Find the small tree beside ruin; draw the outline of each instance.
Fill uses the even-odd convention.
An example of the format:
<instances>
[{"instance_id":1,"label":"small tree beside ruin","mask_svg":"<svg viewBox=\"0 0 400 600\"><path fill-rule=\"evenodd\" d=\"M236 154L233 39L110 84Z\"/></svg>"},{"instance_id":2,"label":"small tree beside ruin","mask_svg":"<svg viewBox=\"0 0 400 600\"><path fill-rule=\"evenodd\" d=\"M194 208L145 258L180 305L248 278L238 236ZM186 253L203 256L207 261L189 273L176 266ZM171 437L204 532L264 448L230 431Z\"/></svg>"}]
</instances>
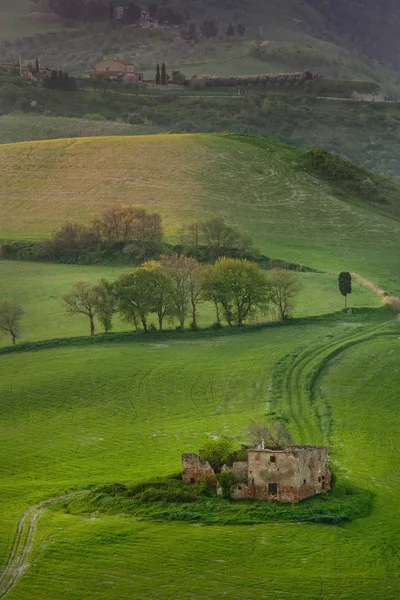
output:
<instances>
[{"instance_id":1,"label":"small tree beside ruin","mask_svg":"<svg viewBox=\"0 0 400 600\"><path fill-rule=\"evenodd\" d=\"M248 429L248 433L254 446L261 443L267 448L272 449L282 449L284 446L292 441L289 433L285 427L280 423L267 424L262 422L260 423L252 423Z\"/></svg>"}]
</instances>

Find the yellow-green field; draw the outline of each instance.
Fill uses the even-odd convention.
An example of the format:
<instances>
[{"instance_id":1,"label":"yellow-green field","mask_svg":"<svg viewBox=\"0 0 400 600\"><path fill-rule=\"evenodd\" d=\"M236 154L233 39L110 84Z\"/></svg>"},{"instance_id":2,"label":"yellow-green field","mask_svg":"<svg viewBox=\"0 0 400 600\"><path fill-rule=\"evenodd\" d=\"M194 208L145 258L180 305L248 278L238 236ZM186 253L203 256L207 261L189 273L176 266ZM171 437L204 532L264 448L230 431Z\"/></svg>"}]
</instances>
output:
<instances>
[{"instance_id":1,"label":"yellow-green field","mask_svg":"<svg viewBox=\"0 0 400 600\"><path fill-rule=\"evenodd\" d=\"M398 263L399 222L390 215L345 197L301 167L301 152L269 141L256 145L234 136L188 135L158 135L151 136L72 139L4 145L0 147L2 174L0 185L0 238L47 236L66 220L85 222L112 204L127 202L161 212L168 236L176 236L182 223L218 214L252 235L261 251L267 255L330 271L350 270L357 271L394 293L400 290Z\"/></svg>"}]
</instances>

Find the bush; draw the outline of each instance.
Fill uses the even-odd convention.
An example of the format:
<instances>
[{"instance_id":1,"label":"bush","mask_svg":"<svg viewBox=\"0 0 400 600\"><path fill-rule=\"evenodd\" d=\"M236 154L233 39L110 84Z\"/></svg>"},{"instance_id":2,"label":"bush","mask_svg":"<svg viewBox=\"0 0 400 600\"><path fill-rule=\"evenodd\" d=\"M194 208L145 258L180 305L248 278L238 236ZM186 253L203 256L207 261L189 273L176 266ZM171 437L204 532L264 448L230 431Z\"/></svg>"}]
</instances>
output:
<instances>
[{"instance_id":1,"label":"bush","mask_svg":"<svg viewBox=\"0 0 400 600\"><path fill-rule=\"evenodd\" d=\"M106 117L103 115L99 113L88 113L83 116L83 119L97 121L107 121Z\"/></svg>"},{"instance_id":2,"label":"bush","mask_svg":"<svg viewBox=\"0 0 400 600\"><path fill-rule=\"evenodd\" d=\"M132 125L137 124L141 124L145 121L144 120L140 114L136 113L132 113L128 116L127 121L128 123Z\"/></svg>"},{"instance_id":3,"label":"bush","mask_svg":"<svg viewBox=\"0 0 400 600\"><path fill-rule=\"evenodd\" d=\"M233 451L232 444L226 440L208 440L203 443L202 447L199 451L200 460L209 462L209 463L216 473L220 472L222 467L228 460Z\"/></svg>"},{"instance_id":4,"label":"bush","mask_svg":"<svg viewBox=\"0 0 400 600\"><path fill-rule=\"evenodd\" d=\"M217 480L222 490L222 494L223 498L228 499L231 497L231 486L237 483L237 479L233 473L228 472L224 472L217 475Z\"/></svg>"}]
</instances>

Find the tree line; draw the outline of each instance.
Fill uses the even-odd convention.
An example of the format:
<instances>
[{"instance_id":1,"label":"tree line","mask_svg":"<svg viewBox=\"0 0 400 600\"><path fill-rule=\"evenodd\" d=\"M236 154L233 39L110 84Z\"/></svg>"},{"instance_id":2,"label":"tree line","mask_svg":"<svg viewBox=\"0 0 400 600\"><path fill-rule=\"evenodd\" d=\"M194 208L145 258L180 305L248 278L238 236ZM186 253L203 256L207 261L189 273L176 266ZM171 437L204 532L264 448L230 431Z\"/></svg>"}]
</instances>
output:
<instances>
[{"instance_id":1,"label":"tree line","mask_svg":"<svg viewBox=\"0 0 400 600\"><path fill-rule=\"evenodd\" d=\"M165 320L178 322L177 330L184 331L189 317L191 331L197 331L199 306L206 302L212 303L215 310L214 328L221 328L224 322L231 327L242 327L249 319L259 315L264 315L272 308L276 309L280 318L284 320L288 319L293 311L295 299L300 289L297 277L293 272L285 270L274 270L266 274L254 263L246 259L219 258L214 265L203 265L193 258L181 256L161 256L160 261L148 261L133 272L124 274L113 282L103 279L94 285L84 281L77 282L71 291L62 297L64 308L69 315L85 315L89 321L91 335L95 335L95 318L99 321L105 332L111 332L113 316L118 313L122 320L132 326L134 330L147 332L156 327L148 325L150 316L156 317L159 331L163 331Z\"/></svg>"},{"instance_id":2,"label":"tree line","mask_svg":"<svg viewBox=\"0 0 400 600\"><path fill-rule=\"evenodd\" d=\"M212 328L220 329L224 320L230 327L240 327L250 318L259 314L263 315L274 308L281 320L287 320L292 314L296 297L300 290L299 281L292 271L276 268L265 274L255 263L244 259L221 258L213 265L204 265L192 258L180 256L164 256L158 261L147 261L136 271L121 275L114 283L103 279L94 285L84 281L77 282L69 293L63 295L62 304L69 315L85 315L89 320L91 336L95 334L95 317L107 334L113 329L113 316L118 313L123 320L133 326L136 332L157 329L152 323L149 327L149 316L155 316L161 333L166 319L170 322L178 318L178 330L183 331L188 315L191 319L190 330L198 330L198 306L205 302L213 302L216 319ZM17 301L5 300L0 303L0 334L10 334L13 346L20 335L20 322L25 312ZM347 295L352 294L352 280L350 272L340 272L338 279L339 292L345 297L345 310L347 310Z\"/></svg>"},{"instance_id":3,"label":"tree line","mask_svg":"<svg viewBox=\"0 0 400 600\"><path fill-rule=\"evenodd\" d=\"M190 223L180 230L178 243L174 245L168 244L164 238L161 214L133 205L122 204L109 207L87 225L74 222L66 222L52 234L51 238L37 242L3 244L2 253L4 258L19 258L18 252L24 248L28 253L21 257L31 260L42 260L69 264L98 263L107 260L122 260L137 264L150 259L157 259L163 254L177 254L195 258L201 262L214 261L222 256L253 259L257 254L251 237L228 224L220 216Z\"/></svg>"}]
</instances>

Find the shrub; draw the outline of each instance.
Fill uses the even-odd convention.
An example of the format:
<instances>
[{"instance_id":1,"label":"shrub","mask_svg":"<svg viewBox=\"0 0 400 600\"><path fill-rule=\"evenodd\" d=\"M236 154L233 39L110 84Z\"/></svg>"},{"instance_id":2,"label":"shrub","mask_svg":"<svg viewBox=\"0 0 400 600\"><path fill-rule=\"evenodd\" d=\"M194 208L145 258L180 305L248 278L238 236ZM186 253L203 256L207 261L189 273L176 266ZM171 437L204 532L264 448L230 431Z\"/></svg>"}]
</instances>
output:
<instances>
[{"instance_id":1,"label":"shrub","mask_svg":"<svg viewBox=\"0 0 400 600\"><path fill-rule=\"evenodd\" d=\"M222 494L223 498L229 499L231 496L231 488L237 481L237 479L233 473L228 472L224 472L217 475L217 480L222 490Z\"/></svg>"},{"instance_id":2,"label":"shrub","mask_svg":"<svg viewBox=\"0 0 400 600\"><path fill-rule=\"evenodd\" d=\"M83 118L87 120L100 121L107 121L107 120L105 116L99 113L88 113L84 115Z\"/></svg>"},{"instance_id":3,"label":"shrub","mask_svg":"<svg viewBox=\"0 0 400 600\"><path fill-rule=\"evenodd\" d=\"M128 116L127 121L128 123L132 125L137 124L142 124L144 121L141 115L137 113L132 113Z\"/></svg>"},{"instance_id":4,"label":"shrub","mask_svg":"<svg viewBox=\"0 0 400 600\"><path fill-rule=\"evenodd\" d=\"M128 489L127 486L121 483L115 482L116 483L107 484L102 487L94 491L97 493L101 493L113 497L122 495L126 493Z\"/></svg>"},{"instance_id":5,"label":"shrub","mask_svg":"<svg viewBox=\"0 0 400 600\"><path fill-rule=\"evenodd\" d=\"M227 440L206 440L203 444L199 452L200 459L209 463L216 473L219 473L222 467L228 460L233 451L232 444Z\"/></svg>"}]
</instances>

